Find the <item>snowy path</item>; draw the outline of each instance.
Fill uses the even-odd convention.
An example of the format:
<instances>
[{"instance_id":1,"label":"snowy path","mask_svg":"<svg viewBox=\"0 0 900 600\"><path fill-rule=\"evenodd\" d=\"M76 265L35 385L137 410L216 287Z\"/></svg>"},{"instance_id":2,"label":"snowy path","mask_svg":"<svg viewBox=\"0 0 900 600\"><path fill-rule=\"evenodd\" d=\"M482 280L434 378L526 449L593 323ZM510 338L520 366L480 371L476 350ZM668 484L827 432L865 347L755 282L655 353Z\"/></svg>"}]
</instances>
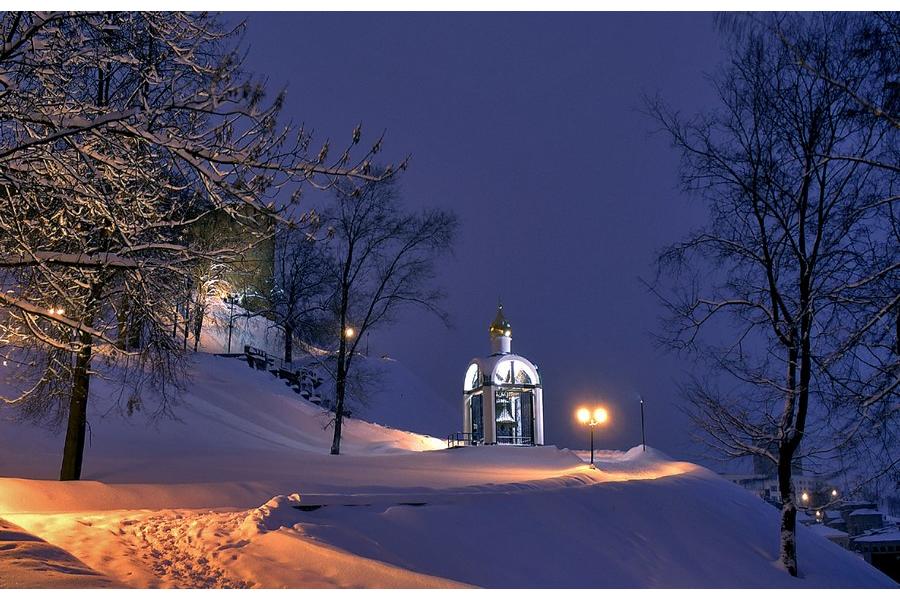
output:
<instances>
[{"instance_id":1,"label":"snowy path","mask_svg":"<svg viewBox=\"0 0 900 600\"><path fill-rule=\"evenodd\" d=\"M222 568L217 566L221 552L241 546L225 543L212 550L199 542L204 539L207 529L211 524L209 519L198 519L194 513L167 513L158 514L154 513L143 519L124 523L126 537L131 536L137 541L135 545L136 559L150 568L164 587L186 588L191 587L235 589L252 587L254 583L229 577ZM221 528L232 529L239 517L234 516L217 524Z\"/></svg>"},{"instance_id":2,"label":"snowy path","mask_svg":"<svg viewBox=\"0 0 900 600\"><path fill-rule=\"evenodd\" d=\"M294 527L303 513L295 508L297 498L279 497L258 508L247 511L106 511L98 513L70 513L51 516L18 514L13 516L20 525L57 541L96 569L115 573L127 586L143 588L181 588L392 587L460 587L456 582L408 571L382 562L352 555L322 544Z\"/></svg>"}]
</instances>

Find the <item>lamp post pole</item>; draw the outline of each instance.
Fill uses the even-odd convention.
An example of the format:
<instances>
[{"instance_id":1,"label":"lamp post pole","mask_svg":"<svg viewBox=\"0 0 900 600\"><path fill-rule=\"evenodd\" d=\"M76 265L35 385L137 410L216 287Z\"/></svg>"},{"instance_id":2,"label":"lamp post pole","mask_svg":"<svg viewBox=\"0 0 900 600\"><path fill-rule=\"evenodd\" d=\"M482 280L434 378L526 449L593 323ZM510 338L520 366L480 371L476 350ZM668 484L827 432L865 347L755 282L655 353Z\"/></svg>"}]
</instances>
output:
<instances>
[{"instance_id":1,"label":"lamp post pole","mask_svg":"<svg viewBox=\"0 0 900 600\"><path fill-rule=\"evenodd\" d=\"M592 420L590 424L590 428L591 450L591 466L595 465L594 464L594 432L595 422Z\"/></svg>"},{"instance_id":2,"label":"lamp post pole","mask_svg":"<svg viewBox=\"0 0 900 600\"><path fill-rule=\"evenodd\" d=\"M645 435L644 416L644 402L642 396L639 395L640 400L641 422L642 444L643 451L646 451Z\"/></svg>"},{"instance_id":3,"label":"lamp post pole","mask_svg":"<svg viewBox=\"0 0 900 600\"><path fill-rule=\"evenodd\" d=\"M591 459L590 463L592 468L594 468L594 429L596 425L606 423L608 419L608 413L606 409L602 407L596 407L593 412L587 408L582 407L576 412L576 416L579 422L584 425L588 425L590 429Z\"/></svg>"},{"instance_id":4,"label":"lamp post pole","mask_svg":"<svg viewBox=\"0 0 900 600\"><path fill-rule=\"evenodd\" d=\"M234 299L235 300L233 296L229 296L228 299L230 306L229 326L228 341L228 347L227 351L230 355L231 351L233 326Z\"/></svg>"}]
</instances>

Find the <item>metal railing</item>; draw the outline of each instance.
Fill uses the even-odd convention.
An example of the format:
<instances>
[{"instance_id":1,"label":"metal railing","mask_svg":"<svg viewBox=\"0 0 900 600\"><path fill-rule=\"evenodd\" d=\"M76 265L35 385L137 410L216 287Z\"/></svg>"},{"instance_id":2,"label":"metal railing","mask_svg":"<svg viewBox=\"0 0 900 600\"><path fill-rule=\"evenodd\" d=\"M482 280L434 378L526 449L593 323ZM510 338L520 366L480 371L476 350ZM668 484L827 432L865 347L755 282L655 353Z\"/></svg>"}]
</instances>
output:
<instances>
[{"instance_id":1,"label":"metal railing","mask_svg":"<svg viewBox=\"0 0 900 600\"><path fill-rule=\"evenodd\" d=\"M448 448L451 448L463 446L475 445L475 441L472 433L460 432L448 434L447 441Z\"/></svg>"},{"instance_id":2,"label":"metal railing","mask_svg":"<svg viewBox=\"0 0 900 600\"><path fill-rule=\"evenodd\" d=\"M475 439L472 433L462 432L458 432L447 435L447 444L448 448L478 445L484 444L483 439ZM497 436L497 440L494 444L508 445L531 446L535 445L534 440L532 436Z\"/></svg>"},{"instance_id":3,"label":"metal railing","mask_svg":"<svg viewBox=\"0 0 900 600\"><path fill-rule=\"evenodd\" d=\"M516 436L497 436L497 444L516 445L534 445L533 437L529 436Z\"/></svg>"},{"instance_id":4,"label":"metal railing","mask_svg":"<svg viewBox=\"0 0 900 600\"><path fill-rule=\"evenodd\" d=\"M291 363L272 355L261 349L256 348L249 345L244 345L244 354L227 356L244 357L249 366L258 370L267 371L278 378L284 380L294 392L301 393L301 375L302 367L296 367ZM318 401L309 400L324 409L333 412L335 407ZM352 409L345 407L343 411L344 416L351 417L353 413Z\"/></svg>"}]
</instances>

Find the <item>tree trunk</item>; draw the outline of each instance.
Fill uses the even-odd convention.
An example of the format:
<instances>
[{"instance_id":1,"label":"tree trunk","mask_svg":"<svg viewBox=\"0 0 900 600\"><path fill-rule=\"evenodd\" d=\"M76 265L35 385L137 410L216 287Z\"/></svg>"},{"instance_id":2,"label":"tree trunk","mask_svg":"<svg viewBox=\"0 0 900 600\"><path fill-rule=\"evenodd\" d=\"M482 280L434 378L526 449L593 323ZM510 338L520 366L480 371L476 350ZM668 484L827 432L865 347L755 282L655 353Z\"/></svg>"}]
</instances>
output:
<instances>
[{"instance_id":1,"label":"tree trunk","mask_svg":"<svg viewBox=\"0 0 900 600\"><path fill-rule=\"evenodd\" d=\"M86 434L87 410L90 382L90 367L92 356L92 334L83 331L79 333L80 348L77 354L73 374L73 382L63 456L59 480L80 480L81 474ZM92 288L90 297L87 303L83 324L88 328L93 326L95 303L100 295L100 285L95 283Z\"/></svg>"},{"instance_id":2,"label":"tree trunk","mask_svg":"<svg viewBox=\"0 0 900 600\"><path fill-rule=\"evenodd\" d=\"M142 318L133 315L129 320L127 330L128 331L127 344L128 349L133 350L139 349L142 345L142 341L144 324Z\"/></svg>"},{"instance_id":3,"label":"tree trunk","mask_svg":"<svg viewBox=\"0 0 900 600\"><path fill-rule=\"evenodd\" d=\"M779 451L778 474L779 490L782 503L780 549L780 561L789 574L796 577L798 573L796 550L796 517L797 509L794 499L792 479L792 472L793 452L783 445Z\"/></svg>"},{"instance_id":4,"label":"tree trunk","mask_svg":"<svg viewBox=\"0 0 900 600\"><path fill-rule=\"evenodd\" d=\"M117 314L117 333L116 346L121 350L125 350L128 346L128 322L129 304L127 295L123 295L122 301Z\"/></svg>"},{"instance_id":5,"label":"tree trunk","mask_svg":"<svg viewBox=\"0 0 900 600\"><path fill-rule=\"evenodd\" d=\"M292 349L293 327L286 324L284 328L284 360L287 364L292 362Z\"/></svg>"},{"instance_id":6,"label":"tree trunk","mask_svg":"<svg viewBox=\"0 0 900 600\"><path fill-rule=\"evenodd\" d=\"M205 306L198 301L196 304L196 313L194 323L194 351L197 352L199 347L200 336L202 331L202 327L205 313Z\"/></svg>"},{"instance_id":7,"label":"tree trunk","mask_svg":"<svg viewBox=\"0 0 900 600\"><path fill-rule=\"evenodd\" d=\"M346 385L346 372L345 368L346 342L342 327L341 340L338 355L338 361L336 377L336 383L335 422L334 435L331 450L331 455L339 455L340 451L341 435L343 413Z\"/></svg>"},{"instance_id":8,"label":"tree trunk","mask_svg":"<svg viewBox=\"0 0 900 600\"><path fill-rule=\"evenodd\" d=\"M90 334L82 333L81 338L82 348L77 355L73 378L73 386L69 409L68 422L60 477L61 481L80 479L81 474L86 434L87 404L89 394L90 376L89 371L92 354L92 342Z\"/></svg>"},{"instance_id":9,"label":"tree trunk","mask_svg":"<svg viewBox=\"0 0 900 600\"><path fill-rule=\"evenodd\" d=\"M190 303L190 298L187 298L184 305L183 326L184 337L183 342L183 350L187 351L188 345L189 329L191 304Z\"/></svg>"}]
</instances>

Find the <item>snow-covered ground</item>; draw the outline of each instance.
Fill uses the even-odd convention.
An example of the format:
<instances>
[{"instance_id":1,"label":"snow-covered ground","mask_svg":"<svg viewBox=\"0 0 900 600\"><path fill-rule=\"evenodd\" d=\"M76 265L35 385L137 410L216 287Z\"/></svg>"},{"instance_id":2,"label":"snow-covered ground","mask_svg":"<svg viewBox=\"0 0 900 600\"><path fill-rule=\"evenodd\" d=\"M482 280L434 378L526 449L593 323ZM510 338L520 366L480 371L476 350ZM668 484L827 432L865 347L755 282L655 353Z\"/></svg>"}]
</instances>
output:
<instances>
[{"instance_id":1,"label":"snow-covered ground","mask_svg":"<svg viewBox=\"0 0 900 600\"><path fill-rule=\"evenodd\" d=\"M394 428L410 430L444 438L459 429L460 410L457 395L438 394L423 379L400 362L373 352L370 356L360 355L354 358L354 370L364 373L366 383L364 391L349 390L348 406L354 415L369 422L382 424ZM231 352L243 352L244 345L250 345L278 358L283 356L283 336L266 318L257 316L249 318L233 318ZM209 310L210 316L201 336L201 350L212 353L225 353L228 349L228 334L229 312L228 305L212 300ZM323 380L322 391L329 396L334 385L328 371L328 366L322 364L324 351L295 344L293 367L306 367L317 373Z\"/></svg>"},{"instance_id":2,"label":"snow-covered ground","mask_svg":"<svg viewBox=\"0 0 900 600\"><path fill-rule=\"evenodd\" d=\"M92 570L70 554L11 523L0 519L0 588L104 588L122 585Z\"/></svg>"},{"instance_id":3,"label":"snow-covered ground","mask_svg":"<svg viewBox=\"0 0 900 600\"><path fill-rule=\"evenodd\" d=\"M22 530L15 534L43 547L37 555L66 557L75 567L26 572L40 562L19 562L0 551L0 571L13 564L21 575L5 585L57 585L60 572L71 578L64 585L122 585L140 587L439 587L462 586L517 587L887 587L895 584L855 555L802 527L798 538L802 578L792 579L777 564L777 511L746 491L693 464L675 461L651 449L598 453L597 469L591 469L580 454L551 446L531 448L489 447L446 449L443 440L349 419L342 456L331 456L327 413L298 397L280 381L235 360L199 354L190 368L192 379L176 413L180 420L148 424L140 415L127 419L108 408L114 386L100 381L92 388L91 443L85 454L85 482L55 482L63 435L4 419L10 412L0 410L0 516L10 524L0 532Z\"/></svg>"}]
</instances>

